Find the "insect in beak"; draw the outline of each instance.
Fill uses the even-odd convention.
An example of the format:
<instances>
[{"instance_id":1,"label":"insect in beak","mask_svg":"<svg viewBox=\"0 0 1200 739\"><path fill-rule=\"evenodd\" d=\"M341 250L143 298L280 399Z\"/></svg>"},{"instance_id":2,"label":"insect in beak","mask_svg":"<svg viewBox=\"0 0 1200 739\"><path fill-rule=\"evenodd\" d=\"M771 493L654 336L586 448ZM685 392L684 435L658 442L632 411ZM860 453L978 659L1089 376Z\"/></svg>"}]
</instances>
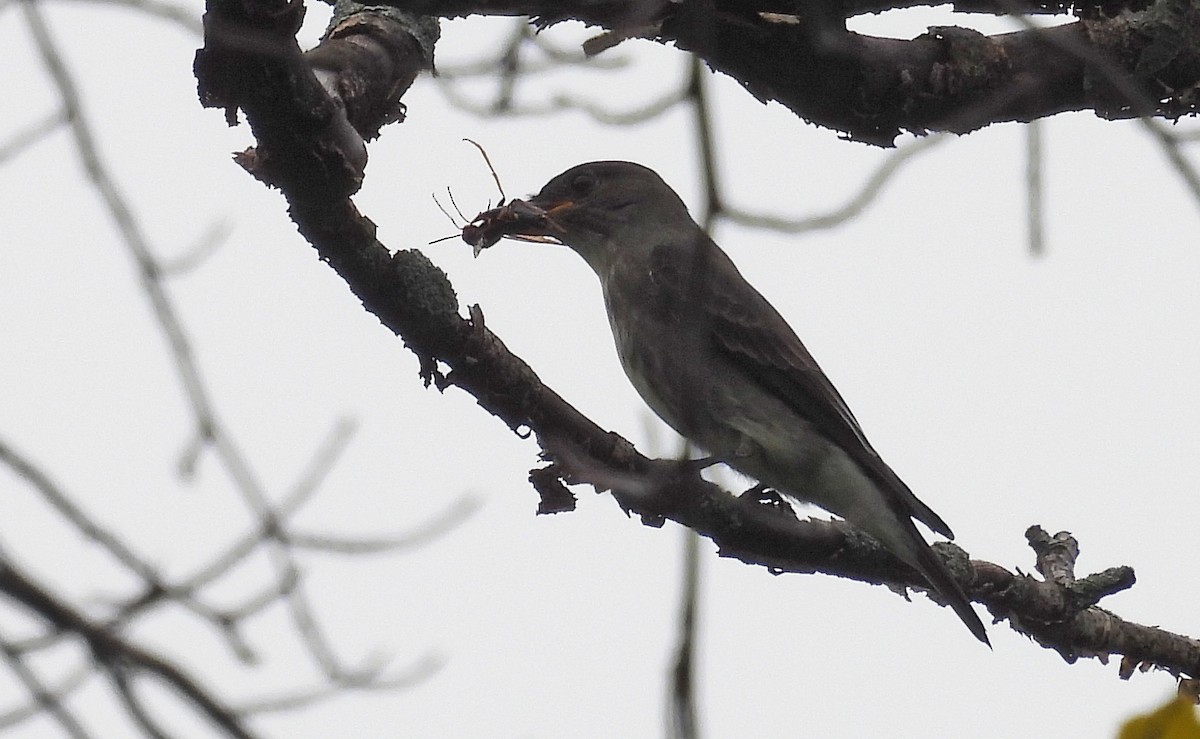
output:
<instances>
[{"instance_id":1,"label":"insect in beak","mask_svg":"<svg viewBox=\"0 0 1200 739\"><path fill-rule=\"evenodd\" d=\"M541 243L561 243L553 236L553 232L565 233L565 230L551 217L573 204L569 201L555 205L547 211L518 198L504 205L481 213L462 228L462 239L472 246L476 258L482 250L491 246L504 238Z\"/></svg>"}]
</instances>

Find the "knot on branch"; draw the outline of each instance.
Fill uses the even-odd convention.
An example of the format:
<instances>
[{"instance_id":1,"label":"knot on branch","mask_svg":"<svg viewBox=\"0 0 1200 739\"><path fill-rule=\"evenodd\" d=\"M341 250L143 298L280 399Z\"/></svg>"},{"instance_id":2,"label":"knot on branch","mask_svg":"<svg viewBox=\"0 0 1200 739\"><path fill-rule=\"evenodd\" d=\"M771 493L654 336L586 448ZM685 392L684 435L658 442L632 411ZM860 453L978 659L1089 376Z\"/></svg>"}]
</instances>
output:
<instances>
[{"instance_id":1,"label":"knot on branch","mask_svg":"<svg viewBox=\"0 0 1200 739\"><path fill-rule=\"evenodd\" d=\"M1040 644L1057 652L1069 663L1081 657L1097 657L1105 661L1111 652L1141 651L1130 640L1134 630L1152 631L1129 624L1095 605L1104 597L1132 586L1136 580L1130 567L1116 567L1079 579L1075 576L1075 561L1079 552L1078 541L1068 532L1060 532L1052 536L1039 526L1032 526L1026 532L1026 539L1036 555L1036 568L1046 579L1042 580L1019 572L1015 574L986 563L976 563L976 570L988 594L984 600L995 615L1009 619L1014 629L1029 636Z\"/></svg>"},{"instance_id":2,"label":"knot on branch","mask_svg":"<svg viewBox=\"0 0 1200 739\"><path fill-rule=\"evenodd\" d=\"M994 94L995 80L1009 75L1011 64L1003 45L974 30L958 27L939 26L930 28L924 36L938 45L940 59L932 64L926 94L956 98L966 101L978 96Z\"/></svg>"},{"instance_id":3,"label":"knot on branch","mask_svg":"<svg viewBox=\"0 0 1200 739\"><path fill-rule=\"evenodd\" d=\"M433 68L433 50L441 32L437 19L386 6L366 5L348 0L338 0L323 42L304 56L329 94L342 104L349 124L365 141L377 138L383 125L404 120L406 110L400 99L420 71Z\"/></svg>"},{"instance_id":4,"label":"knot on branch","mask_svg":"<svg viewBox=\"0 0 1200 739\"><path fill-rule=\"evenodd\" d=\"M1132 568L1125 566L1112 568L1088 576L1082 579L1076 579L1075 565L1079 552L1078 542L1069 532L1063 531L1051 536L1041 527L1034 525L1025 532L1026 539L1036 556L1036 570L1046 578L1046 583L1058 586L1062 601L1063 616L1060 621L1069 621L1076 614L1097 604L1102 598L1130 587L1136 582Z\"/></svg>"}]
</instances>

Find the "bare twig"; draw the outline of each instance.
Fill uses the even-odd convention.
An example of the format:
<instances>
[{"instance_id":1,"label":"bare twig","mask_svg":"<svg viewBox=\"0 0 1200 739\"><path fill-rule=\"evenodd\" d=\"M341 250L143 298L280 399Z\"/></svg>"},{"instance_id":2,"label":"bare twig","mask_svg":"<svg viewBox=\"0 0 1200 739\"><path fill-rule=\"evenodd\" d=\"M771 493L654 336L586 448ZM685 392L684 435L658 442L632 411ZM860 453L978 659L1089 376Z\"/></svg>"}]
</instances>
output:
<instances>
[{"instance_id":1,"label":"bare twig","mask_svg":"<svg viewBox=\"0 0 1200 739\"><path fill-rule=\"evenodd\" d=\"M4 164L7 160L15 157L54 132L67 121L67 112L59 110L19 130L6 141L0 144L0 165Z\"/></svg>"},{"instance_id":2,"label":"bare twig","mask_svg":"<svg viewBox=\"0 0 1200 739\"><path fill-rule=\"evenodd\" d=\"M106 670L116 664L141 668L157 676L230 736L248 739L250 735L241 724L240 720L187 673L168 661L142 649L103 625L98 625L17 569L11 562L0 560L0 591L40 616L59 630L75 634L83 639L93 653L97 665Z\"/></svg>"},{"instance_id":3,"label":"bare twig","mask_svg":"<svg viewBox=\"0 0 1200 739\"><path fill-rule=\"evenodd\" d=\"M1043 165L1042 122L1036 120L1028 123L1025 130L1026 150L1027 227L1030 253L1036 257L1044 254L1045 248Z\"/></svg>"},{"instance_id":4,"label":"bare twig","mask_svg":"<svg viewBox=\"0 0 1200 739\"><path fill-rule=\"evenodd\" d=\"M241 715L252 715L277 712L307 707L340 694L346 690L384 690L401 689L418 685L436 673L445 663L444 659L434 654L418 660L404 672L390 676L383 676L377 671L366 674L349 675L334 685L320 686L246 703L238 708Z\"/></svg>"},{"instance_id":5,"label":"bare twig","mask_svg":"<svg viewBox=\"0 0 1200 739\"><path fill-rule=\"evenodd\" d=\"M696 649L700 578L700 537L695 531L684 529L683 574L680 601L678 633L675 657L669 676L668 736L672 739L697 739L700 734L696 692L697 672ZM711 233L711 229L723 211L718 174L716 145L713 133L713 115L706 89L707 71L698 57L692 56L689 65L689 77L686 92L692 108L697 155L705 193L701 222L706 233ZM692 451L691 444L684 439L677 458L681 461L688 459ZM704 274L704 269L696 269L695 274Z\"/></svg>"},{"instance_id":6,"label":"bare twig","mask_svg":"<svg viewBox=\"0 0 1200 739\"><path fill-rule=\"evenodd\" d=\"M310 500L349 444L355 429L353 422L343 419L331 431L330 435L312 457L308 468L285 497L275 513L281 521L289 518ZM272 522L259 520L256 526L204 565L198 568L180 583L179 587L186 591L192 591L219 578L231 570L236 564L252 554L263 540L271 536Z\"/></svg>"},{"instance_id":7,"label":"bare twig","mask_svg":"<svg viewBox=\"0 0 1200 739\"><path fill-rule=\"evenodd\" d=\"M622 111L615 111L591 101L566 94L553 95L547 102L539 104L512 105L498 112L492 104L479 103L460 93L451 82L442 81L440 86L443 94L449 103L460 110L484 117L540 117L568 111L580 111L597 122L608 125L634 125L651 120L663 114L686 98L686 90L677 88L654 100L637 107Z\"/></svg>"},{"instance_id":8,"label":"bare twig","mask_svg":"<svg viewBox=\"0 0 1200 739\"><path fill-rule=\"evenodd\" d=\"M1142 126L1160 146L1172 168L1184 182L1191 194L1194 204L1200 209L1200 174L1192 163L1187 159L1182 150L1182 140L1171 131L1165 122L1148 116L1144 116L1138 119Z\"/></svg>"},{"instance_id":9,"label":"bare twig","mask_svg":"<svg viewBox=\"0 0 1200 739\"><path fill-rule=\"evenodd\" d=\"M684 546L684 572L683 585L680 597L679 635L675 661L671 674L669 722L669 736L673 739L697 739L700 734L696 702L696 639L699 603L700 557L700 537L693 531L683 528Z\"/></svg>"},{"instance_id":10,"label":"bare twig","mask_svg":"<svg viewBox=\"0 0 1200 739\"><path fill-rule=\"evenodd\" d=\"M691 102L698 155L705 197L700 223L706 232L711 232L716 221L727 212L721 197L718 176L716 143L713 131L713 120L704 82L708 72L699 57L692 56L690 60L688 81L685 90L687 97Z\"/></svg>"},{"instance_id":11,"label":"bare twig","mask_svg":"<svg viewBox=\"0 0 1200 739\"><path fill-rule=\"evenodd\" d=\"M725 218L742 225L793 234L829 228L842 224L860 214L879 194L887 183L907 161L949 140L950 136L946 134L933 134L921 139L916 140L889 153L883 162L846 203L822 214L799 218L789 218L757 213L731 206L725 206L722 211Z\"/></svg>"},{"instance_id":12,"label":"bare twig","mask_svg":"<svg viewBox=\"0 0 1200 739\"><path fill-rule=\"evenodd\" d=\"M437 76L442 79L493 76L511 62L504 58L511 53L515 42L534 46L546 59L521 60L519 67L520 75L526 77L576 66L597 70L614 70L629 66L629 60L616 53L599 57L586 57L578 48L562 49L554 45L546 36L528 32L528 24L526 19L515 20L507 43L501 45L500 53L487 55L477 61L461 62L449 65L438 65Z\"/></svg>"},{"instance_id":13,"label":"bare twig","mask_svg":"<svg viewBox=\"0 0 1200 739\"><path fill-rule=\"evenodd\" d=\"M203 31L201 20L194 9L190 7L157 0L81 0L85 2L120 7L132 10L170 22L197 36L201 35Z\"/></svg>"},{"instance_id":14,"label":"bare twig","mask_svg":"<svg viewBox=\"0 0 1200 739\"><path fill-rule=\"evenodd\" d=\"M605 125L633 125L658 117L683 100L687 96L686 82L674 86L671 91L657 99L625 111L615 111L595 102L566 93L553 94L547 102L536 104L520 104L516 102L516 88L518 80L541 72L554 71L570 65L584 65L588 68L611 70L628 66L628 60L612 55L589 57L574 50L562 50L555 47L543 36L531 33L527 24L522 20L514 28L500 54L475 63L440 69L437 78L440 89L449 103L460 110L484 117L511 116L516 117L543 116L559 112L577 110ZM490 102L479 102L459 92L456 82L466 76L498 76L498 89ZM527 62L520 58L520 48L532 43L548 57L547 63Z\"/></svg>"},{"instance_id":15,"label":"bare twig","mask_svg":"<svg viewBox=\"0 0 1200 739\"><path fill-rule=\"evenodd\" d=\"M453 528L459 525L477 511L482 503L477 497L467 495L459 498L443 511L411 532L380 537L341 537L324 534L293 532L291 539L293 545L299 548L316 550L334 554L350 554L354 555L388 553L410 550L424 545L442 536Z\"/></svg>"},{"instance_id":16,"label":"bare twig","mask_svg":"<svg viewBox=\"0 0 1200 739\"><path fill-rule=\"evenodd\" d=\"M169 735L159 724L148 710L141 699L136 695L132 677L127 666L119 662L115 662L107 665L107 673L118 697L135 724L151 739L170 739Z\"/></svg>"},{"instance_id":17,"label":"bare twig","mask_svg":"<svg viewBox=\"0 0 1200 739\"><path fill-rule=\"evenodd\" d=\"M41 701L35 697L32 702L0 712L0 730L19 724L41 714L46 710ZM76 669L69 675L61 680L56 687L48 688L50 694L60 699L68 697L87 682L93 673L90 666ZM22 649L16 645L12 645L18 654L24 653Z\"/></svg>"},{"instance_id":18,"label":"bare twig","mask_svg":"<svg viewBox=\"0 0 1200 739\"><path fill-rule=\"evenodd\" d=\"M197 269L222 246L226 243L233 230L231 223L223 219L211 224L194 243L169 262L165 261L160 262L160 274L167 279L191 272Z\"/></svg>"},{"instance_id":19,"label":"bare twig","mask_svg":"<svg viewBox=\"0 0 1200 739\"><path fill-rule=\"evenodd\" d=\"M155 317L167 338L178 373L187 395L201 438L209 441L222 465L253 514L264 522L263 530L267 535L269 559L280 582L290 581L298 570L286 541L286 533L250 464L218 419L207 388L202 378L189 340L163 284L161 268L152 254L149 244L129 205L102 161L96 141L84 112L74 79L66 67L36 3L26 1L23 6L29 26L45 66L54 80L68 115L77 150L85 171L105 203L138 267L142 288L152 304ZM313 618L302 587L288 589L287 602L296 627L306 638L306 643L317 662L329 676L342 672Z\"/></svg>"},{"instance_id":20,"label":"bare twig","mask_svg":"<svg viewBox=\"0 0 1200 739\"><path fill-rule=\"evenodd\" d=\"M153 587L162 589L166 588L155 569L130 549L121 538L101 526L79 508L62 489L31 461L21 455L6 442L0 438L0 461L29 483L61 516L69 522L86 538L96 543L145 582Z\"/></svg>"},{"instance_id":21,"label":"bare twig","mask_svg":"<svg viewBox=\"0 0 1200 739\"><path fill-rule=\"evenodd\" d=\"M61 701L83 680L72 681L53 689L47 687L26 662L23 654L8 638L0 637L0 650L13 673L22 684L33 699L31 710L10 712L6 715L0 717L0 727L11 726L44 711L58 723L66 735L75 739L87 739L90 735Z\"/></svg>"},{"instance_id":22,"label":"bare twig","mask_svg":"<svg viewBox=\"0 0 1200 739\"><path fill-rule=\"evenodd\" d=\"M239 659L253 659L253 651L237 631L240 620L274 602L285 601L298 634L334 690L347 681L358 687L374 687L375 670L343 668L313 615L283 518L309 500L350 438L351 424L342 422L278 508L270 501L256 473L220 419L193 354L193 348L164 283L169 271L191 269L219 243L228 229L223 223L210 230L200 245L168 268L159 263L128 199L105 164L73 76L64 61L39 4L29 1L21 4L33 41L62 102L60 121L68 124L82 168L107 210L136 268L141 284L164 336L193 416L195 439L183 456L181 467L186 474L205 450L212 451L258 523L252 532L180 583L167 583L150 563L135 552L133 547L92 518L43 472L0 442L0 461L17 471L59 514L91 540L98 543L142 582L143 593L113 604L115 615L105 619L87 617L0 559L0 590L29 608L52 627L46 634L14 647L14 654L49 646L69 635L80 635L91 649L94 666L106 674L129 714L148 736L165 735L166 731L138 695L141 680L150 675L163 681L220 726L227 736L249 736L238 717L172 663L121 637L122 627L148 608L165 603L181 604L219 629ZM236 610L218 610L199 601L200 589L233 568L262 547L274 569L274 581ZM56 712L41 688L25 681L37 710ZM35 139L23 134L6 145L5 154L14 154ZM164 5L134 1L123 4L166 9ZM433 536L434 532L422 530L413 535ZM8 713L15 721L22 712L18 710Z\"/></svg>"}]
</instances>

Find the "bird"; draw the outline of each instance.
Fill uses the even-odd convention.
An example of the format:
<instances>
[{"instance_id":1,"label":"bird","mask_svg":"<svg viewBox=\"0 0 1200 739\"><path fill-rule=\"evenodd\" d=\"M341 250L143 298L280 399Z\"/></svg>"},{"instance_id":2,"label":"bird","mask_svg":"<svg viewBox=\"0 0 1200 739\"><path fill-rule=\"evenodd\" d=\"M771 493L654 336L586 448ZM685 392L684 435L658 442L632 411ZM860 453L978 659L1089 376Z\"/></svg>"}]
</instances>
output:
<instances>
[{"instance_id":1,"label":"bird","mask_svg":"<svg viewBox=\"0 0 1200 739\"><path fill-rule=\"evenodd\" d=\"M598 276L620 364L637 392L659 417L710 457L791 498L818 505L880 541L887 550L921 574L944 599L977 639L990 646L986 630L959 584L917 529L914 519L952 540L952 529L902 481L873 448L846 403L782 315L744 277L725 253L692 218L680 196L652 169L627 161L596 161L574 166L550 180L534 197L480 214L463 236L479 250L508 235L529 240L555 240L577 252Z\"/></svg>"}]
</instances>

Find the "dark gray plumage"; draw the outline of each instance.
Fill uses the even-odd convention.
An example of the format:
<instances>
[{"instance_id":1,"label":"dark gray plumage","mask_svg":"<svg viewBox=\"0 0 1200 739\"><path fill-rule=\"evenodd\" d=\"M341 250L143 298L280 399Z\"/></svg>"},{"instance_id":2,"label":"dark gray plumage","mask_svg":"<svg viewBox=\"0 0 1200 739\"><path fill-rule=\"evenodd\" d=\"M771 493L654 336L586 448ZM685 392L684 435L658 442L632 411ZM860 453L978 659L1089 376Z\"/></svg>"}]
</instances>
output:
<instances>
[{"instance_id":1,"label":"dark gray plumage","mask_svg":"<svg viewBox=\"0 0 1200 739\"><path fill-rule=\"evenodd\" d=\"M976 637L987 644L985 629L964 593L916 529L914 518L949 538L953 534L942 519L918 499L871 447L848 406L784 319L763 296L744 279L730 259L692 219L680 197L652 170L630 162L602 161L575 166L551 180L528 204L547 214L538 226L514 223L509 233L552 235L582 256L599 277L620 361L636 390L662 419L715 458L789 496L817 504L879 539L891 552L921 573L949 604Z\"/></svg>"}]
</instances>

